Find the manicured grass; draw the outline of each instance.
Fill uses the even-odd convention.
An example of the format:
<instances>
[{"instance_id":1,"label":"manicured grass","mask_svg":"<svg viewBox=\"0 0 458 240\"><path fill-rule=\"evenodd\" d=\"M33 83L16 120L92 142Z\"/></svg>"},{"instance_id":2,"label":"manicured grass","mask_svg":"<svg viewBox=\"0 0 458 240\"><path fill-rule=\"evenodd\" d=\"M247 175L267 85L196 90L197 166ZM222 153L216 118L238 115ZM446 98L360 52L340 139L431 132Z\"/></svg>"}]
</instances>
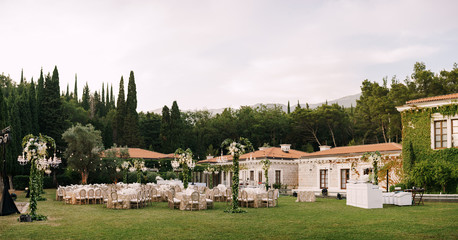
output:
<instances>
[{"instance_id":1,"label":"manicured grass","mask_svg":"<svg viewBox=\"0 0 458 240\"><path fill-rule=\"evenodd\" d=\"M382 209L363 209L347 206L345 200L325 199L318 198L315 203L296 203L293 197L281 197L278 208L247 209L247 214L230 214L223 212L227 205L217 202L214 209L193 212L168 209L167 203L155 203L151 206L142 209L120 210L107 209L100 205L65 205L61 202L55 201L55 189L46 189L48 201L39 202L37 212L48 216L48 221L28 223L17 222L18 215L13 215L0 217L0 239L307 239L311 238L346 239L422 239L426 238L443 239L458 239L458 203L434 203L428 202L423 206L404 207L386 206ZM19 194L18 201L27 201L23 194Z\"/></svg>"}]
</instances>

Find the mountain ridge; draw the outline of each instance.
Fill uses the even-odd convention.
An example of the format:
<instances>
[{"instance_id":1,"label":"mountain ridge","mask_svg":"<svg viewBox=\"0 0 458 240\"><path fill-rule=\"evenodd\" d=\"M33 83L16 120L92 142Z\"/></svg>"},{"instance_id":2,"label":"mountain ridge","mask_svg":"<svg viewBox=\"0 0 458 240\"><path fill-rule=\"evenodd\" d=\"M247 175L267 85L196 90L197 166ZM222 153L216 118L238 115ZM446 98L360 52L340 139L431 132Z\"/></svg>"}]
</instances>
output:
<instances>
[{"instance_id":1,"label":"mountain ridge","mask_svg":"<svg viewBox=\"0 0 458 240\"><path fill-rule=\"evenodd\" d=\"M352 106L355 107L356 105L356 101L360 98L361 94L362 93L358 93L356 94L345 96L334 100L326 101L330 105L336 103L346 108L348 108ZM286 112L287 110L287 105L278 103L259 103L249 106L255 108L260 106L263 105L267 106L269 108L273 108L274 106L278 106L282 107L282 110ZM225 108L220 108L216 109L200 109L201 110L206 110L210 112L215 115L215 114L219 114L223 112ZM319 103L309 104L310 109L311 108L315 108L322 105L326 103L326 102L321 102ZM154 113L158 114L162 114L162 108L161 108L151 111ZM290 103L291 112L295 110L293 109L298 105L296 104L292 104ZM184 110L184 112L195 111L199 109L197 109L193 110ZM300 104L300 106L305 108L307 104ZM239 108L235 108L233 109L237 109Z\"/></svg>"}]
</instances>

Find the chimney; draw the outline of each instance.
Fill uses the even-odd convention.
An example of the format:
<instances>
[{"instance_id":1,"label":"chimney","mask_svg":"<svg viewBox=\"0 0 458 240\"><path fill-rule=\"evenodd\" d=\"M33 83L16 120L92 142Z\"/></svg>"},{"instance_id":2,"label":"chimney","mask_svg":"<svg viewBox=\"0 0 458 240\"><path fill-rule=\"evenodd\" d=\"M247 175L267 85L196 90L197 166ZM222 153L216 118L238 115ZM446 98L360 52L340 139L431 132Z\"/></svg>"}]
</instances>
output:
<instances>
[{"instance_id":1,"label":"chimney","mask_svg":"<svg viewBox=\"0 0 458 240\"><path fill-rule=\"evenodd\" d=\"M282 151L287 153L291 150L290 149L291 144L280 144L281 148Z\"/></svg>"},{"instance_id":2,"label":"chimney","mask_svg":"<svg viewBox=\"0 0 458 240\"><path fill-rule=\"evenodd\" d=\"M320 151L330 150L331 148L331 146L325 145L320 145L319 148L320 146Z\"/></svg>"},{"instance_id":3,"label":"chimney","mask_svg":"<svg viewBox=\"0 0 458 240\"><path fill-rule=\"evenodd\" d=\"M205 158L207 159L211 159L215 157L211 155L210 155L209 155Z\"/></svg>"}]
</instances>

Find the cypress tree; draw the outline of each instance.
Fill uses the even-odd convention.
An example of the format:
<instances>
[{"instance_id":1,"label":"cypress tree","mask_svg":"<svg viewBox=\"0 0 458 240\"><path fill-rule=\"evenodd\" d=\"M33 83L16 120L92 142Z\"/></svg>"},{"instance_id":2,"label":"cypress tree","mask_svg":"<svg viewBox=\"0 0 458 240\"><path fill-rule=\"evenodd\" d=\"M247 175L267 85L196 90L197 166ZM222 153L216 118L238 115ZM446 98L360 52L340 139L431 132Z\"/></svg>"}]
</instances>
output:
<instances>
[{"instance_id":1,"label":"cypress tree","mask_svg":"<svg viewBox=\"0 0 458 240\"><path fill-rule=\"evenodd\" d=\"M288 101L287 109L287 113L290 114L291 110L290 112L290 101Z\"/></svg>"},{"instance_id":2,"label":"cypress tree","mask_svg":"<svg viewBox=\"0 0 458 240\"><path fill-rule=\"evenodd\" d=\"M137 108L137 97L135 79L133 70L132 72L131 70L129 78L126 105L126 117L124 125L124 131L125 144L131 147L140 147L141 143L141 137L139 129L138 117Z\"/></svg>"},{"instance_id":3,"label":"cypress tree","mask_svg":"<svg viewBox=\"0 0 458 240\"><path fill-rule=\"evenodd\" d=\"M87 81L86 84L83 89L82 101L82 105L83 109L88 110L90 109L90 92L89 87Z\"/></svg>"},{"instance_id":4,"label":"cypress tree","mask_svg":"<svg viewBox=\"0 0 458 240\"><path fill-rule=\"evenodd\" d=\"M123 77L122 75L120 82L118 97L116 109L115 124L114 132L113 133L114 142L121 146L125 144L124 141L124 124L126 113L125 93L124 92L124 82Z\"/></svg>"},{"instance_id":5,"label":"cypress tree","mask_svg":"<svg viewBox=\"0 0 458 240\"><path fill-rule=\"evenodd\" d=\"M67 87L65 97L65 98L68 102L70 99L70 94L69 85L67 82Z\"/></svg>"},{"instance_id":6,"label":"cypress tree","mask_svg":"<svg viewBox=\"0 0 458 240\"><path fill-rule=\"evenodd\" d=\"M105 92L104 83L102 83L102 92L101 99L103 104L105 105Z\"/></svg>"},{"instance_id":7,"label":"cypress tree","mask_svg":"<svg viewBox=\"0 0 458 240\"><path fill-rule=\"evenodd\" d=\"M170 153L175 152L170 144L170 111L168 107L164 106L162 110L162 116L160 132L160 137L162 146L162 152L166 153Z\"/></svg>"},{"instance_id":8,"label":"cypress tree","mask_svg":"<svg viewBox=\"0 0 458 240\"><path fill-rule=\"evenodd\" d=\"M30 107L29 102L27 87L25 82L23 78L21 76L21 82L18 86L17 91L17 95L15 100L19 111L19 116L22 132L17 132L16 130L16 134L24 135L28 134L32 132L32 119Z\"/></svg>"},{"instance_id":9,"label":"cypress tree","mask_svg":"<svg viewBox=\"0 0 458 240\"><path fill-rule=\"evenodd\" d=\"M28 90L29 91L28 96L28 101L31 115L31 119L32 123L31 124L32 128L31 133L35 135L36 135L39 133L38 116L37 108L38 110L36 98L35 84L32 77L32 79Z\"/></svg>"},{"instance_id":10,"label":"cypress tree","mask_svg":"<svg viewBox=\"0 0 458 240\"><path fill-rule=\"evenodd\" d=\"M64 121L63 117L62 104L60 96L59 77L57 67L55 67L52 76L49 73L45 78L45 85L42 103L41 115L42 125L40 125L41 134L42 133L51 137L55 140L59 148L62 146L63 142L61 136L64 131Z\"/></svg>"},{"instance_id":11,"label":"cypress tree","mask_svg":"<svg viewBox=\"0 0 458 240\"><path fill-rule=\"evenodd\" d=\"M78 103L79 99L78 96L78 92L77 79L77 75L75 72L75 77L74 92L74 98L77 103Z\"/></svg>"},{"instance_id":12,"label":"cypress tree","mask_svg":"<svg viewBox=\"0 0 458 240\"><path fill-rule=\"evenodd\" d=\"M11 89L11 93L8 100L8 108L10 111L8 115L8 123L7 125L11 126L12 137L11 141L14 143L22 143L22 132L21 125L20 110L18 98L16 89ZM19 165L17 161L17 157L18 157L22 149L20 144L11 144L6 150L6 155L7 175L13 175L20 174L24 171Z\"/></svg>"},{"instance_id":13,"label":"cypress tree","mask_svg":"<svg viewBox=\"0 0 458 240\"><path fill-rule=\"evenodd\" d=\"M43 69L41 69L40 74L40 76L37 83L36 93L37 95L37 107L38 119L39 127L38 132L41 132L41 128L42 130L44 127L44 123L42 118L42 114L44 89L44 84Z\"/></svg>"},{"instance_id":14,"label":"cypress tree","mask_svg":"<svg viewBox=\"0 0 458 240\"><path fill-rule=\"evenodd\" d=\"M185 147L182 145L183 139L182 141L183 126L183 122L181 117L181 113L179 109L178 105L176 101L174 101L170 112L170 142L172 146L172 150L174 150L181 147Z\"/></svg>"},{"instance_id":15,"label":"cypress tree","mask_svg":"<svg viewBox=\"0 0 458 240\"><path fill-rule=\"evenodd\" d=\"M113 87L111 83L110 98L110 103L111 107L109 108L115 108L115 99L113 91Z\"/></svg>"}]
</instances>

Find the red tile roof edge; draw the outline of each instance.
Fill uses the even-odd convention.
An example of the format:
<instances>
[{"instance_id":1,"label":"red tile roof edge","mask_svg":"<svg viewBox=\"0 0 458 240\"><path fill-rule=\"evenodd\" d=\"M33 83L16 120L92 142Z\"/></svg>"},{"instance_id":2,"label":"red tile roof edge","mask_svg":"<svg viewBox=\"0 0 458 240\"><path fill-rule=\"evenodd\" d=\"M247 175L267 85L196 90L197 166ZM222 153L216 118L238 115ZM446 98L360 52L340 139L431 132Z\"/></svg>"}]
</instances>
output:
<instances>
[{"instance_id":1,"label":"red tile roof edge","mask_svg":"<svg viewBox=\"0 0 458 240\"><path fill-rule=\"evenodd\" d=\"M410 104L417 103L427 102L443 100L454 99L458 99L458 93L451 93L453 94L442 95L430 97L423 98L411 100L406 102L406 104Z\"/></svg>"},{"instance_id":2,"label":"red tile roof edge","mask_svg":"<svg viewBox=\"0 0 458 240\"><path fill-rule=\"evenodd\" d=\"M338 147L327 150L315 152L301 158L308 158L326 156L332 155L353 154L359 154L367 152L373 152L377 151L382 152L401 151L402 149L402 145L397 143L382 143L378 144L358 145L352 146Z\"/></svg>"}]
</instances>

